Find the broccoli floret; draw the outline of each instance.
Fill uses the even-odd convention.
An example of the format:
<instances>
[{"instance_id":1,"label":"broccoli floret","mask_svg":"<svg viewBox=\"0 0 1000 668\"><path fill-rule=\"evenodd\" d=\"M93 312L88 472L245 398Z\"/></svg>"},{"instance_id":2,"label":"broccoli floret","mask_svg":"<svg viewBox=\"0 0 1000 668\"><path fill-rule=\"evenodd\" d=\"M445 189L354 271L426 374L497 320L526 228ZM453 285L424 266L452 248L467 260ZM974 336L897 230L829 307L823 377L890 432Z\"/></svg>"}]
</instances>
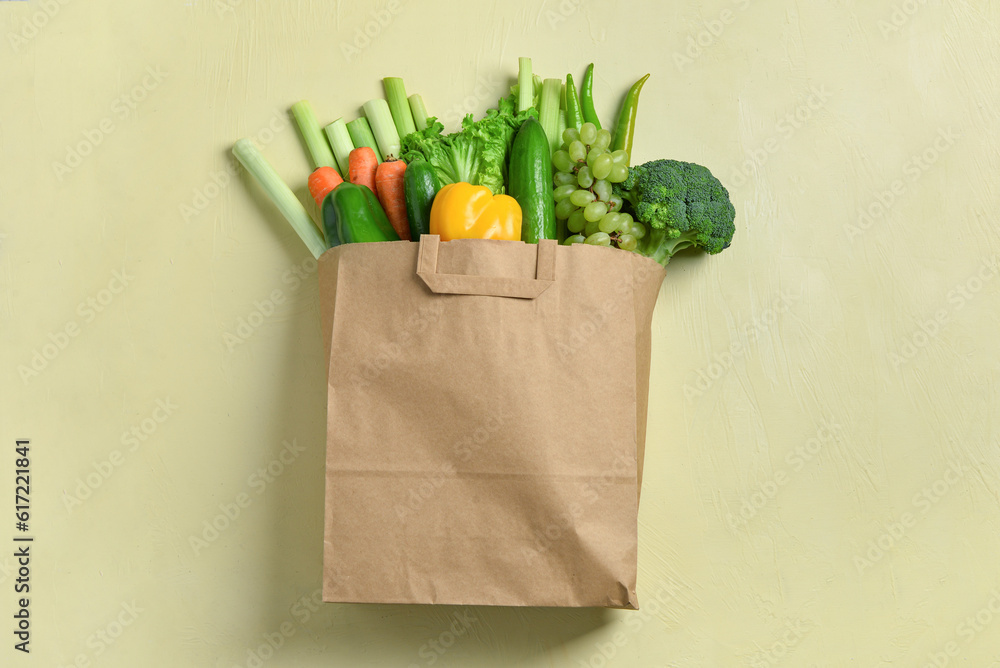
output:
<instances>
[{"instance_id":1,"label":"broccoli floret","mask_svg":"<svg viewBox=\"0 0 1000 668\"><path fill-rule=\"evenodd\" d=\"M637 220L651 228L641 252L665 265L676 252L686 247L698 247L710 254L719 253L730 245L735 229L735 209L729 198L729 192L705 166L675 160L659 159L631 168L625 181L614 185L613 191L629 204Z\"/></svg>"}]
</instances>

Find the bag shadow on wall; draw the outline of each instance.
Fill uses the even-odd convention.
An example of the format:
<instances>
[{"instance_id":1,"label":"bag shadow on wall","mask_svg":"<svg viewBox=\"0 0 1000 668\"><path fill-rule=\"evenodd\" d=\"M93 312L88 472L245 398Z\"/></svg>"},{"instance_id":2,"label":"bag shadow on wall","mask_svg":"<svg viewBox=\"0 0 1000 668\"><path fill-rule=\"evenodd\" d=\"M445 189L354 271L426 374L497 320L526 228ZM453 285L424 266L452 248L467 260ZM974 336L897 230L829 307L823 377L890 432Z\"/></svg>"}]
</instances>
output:
<instances>
[{"instance_id":1,"label":"bag shadow on wall","mask_svg":"<svg viewBox=\"0 0 1000 668\"><path fill-rule=\"evenodd\" d=\"M454 665L454 659L469 665L488 664L499 656L509 656L513 662L583 638L615 620L616 612L603 608L499 607L491 606L321 603L323 564L325 449L326 443L324 350L304 294L297 297L283 326L288 330L285 359L277 362L283 374L274 380L271 428L263 437L276 444L266 458L271 462L291 459L260 494L267 518L260 525L268 534L269 550L262 569L271 575L248 585L261 591L262 606L252 639L263 642L259 633L279 634L289 656L323 647L325 655L352 665L364 665L372 647L378 647L387 665ZM315 284L298 288L315 300Z\"/></svg>"}]
</instances>

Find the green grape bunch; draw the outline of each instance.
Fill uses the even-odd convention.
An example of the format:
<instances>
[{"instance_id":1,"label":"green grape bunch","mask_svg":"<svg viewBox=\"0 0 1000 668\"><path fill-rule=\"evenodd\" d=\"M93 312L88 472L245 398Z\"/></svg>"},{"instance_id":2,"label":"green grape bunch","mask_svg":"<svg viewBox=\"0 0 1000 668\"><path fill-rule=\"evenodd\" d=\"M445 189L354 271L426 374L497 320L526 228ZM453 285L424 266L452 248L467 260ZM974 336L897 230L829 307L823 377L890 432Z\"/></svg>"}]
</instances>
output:
<instances>
[{"instance_id":1,"label":"green grape bunch","mask_svg":"<svg viewBox=\"0 0 1000 668\"><path fill-rule=\"evenodd\" d=\"M593 123L585 122L579 129L567 128L562 135L563 145L553 154L555 215L558 220L565 220L570 235L563 244L585 243L593 245L610 246L634 252L647 231L642 223L634 220L630 214L621 211L622 198L612 192L612 184L626 181L629 168L629 156L626 150L609 151L611 133L606 129L598 129Z\"/></svg>"}]
</instances>

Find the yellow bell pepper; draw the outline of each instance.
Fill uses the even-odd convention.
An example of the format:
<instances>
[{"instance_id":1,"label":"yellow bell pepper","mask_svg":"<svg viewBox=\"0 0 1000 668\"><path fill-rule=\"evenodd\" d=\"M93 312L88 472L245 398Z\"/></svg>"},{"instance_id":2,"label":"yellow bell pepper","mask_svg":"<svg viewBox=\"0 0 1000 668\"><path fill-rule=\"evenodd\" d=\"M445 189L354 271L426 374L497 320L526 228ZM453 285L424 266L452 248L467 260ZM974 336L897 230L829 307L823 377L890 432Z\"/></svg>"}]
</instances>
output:
<instances>
[{"instance_id":1,"label":"yellow bell pepper","mask_svg":"<svg viewBox=\"0 0 1000 668\"><path fill-rule=\"evenodd\" d=\"M439 235L442 241L466 238L521 240L522 213L519 204L513 197L506 195L494 195L486 186L476 186L463 182L446 185L437 192L431 208L429 227L430 234Z\"/></svg>"}]
</instances>

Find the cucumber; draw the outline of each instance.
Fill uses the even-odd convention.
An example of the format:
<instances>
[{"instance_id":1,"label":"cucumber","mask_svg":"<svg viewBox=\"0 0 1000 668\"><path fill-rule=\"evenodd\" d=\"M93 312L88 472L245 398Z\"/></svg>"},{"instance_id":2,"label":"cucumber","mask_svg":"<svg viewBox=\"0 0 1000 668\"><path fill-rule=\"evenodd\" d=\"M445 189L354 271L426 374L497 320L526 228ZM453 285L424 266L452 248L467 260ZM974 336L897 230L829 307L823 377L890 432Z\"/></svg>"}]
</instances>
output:
<instances>
[{"instance_id":1,"label":"cucumber","mask_svg":"<svg viewBox=\"0 0 1000 668\"><path fill-rule=\"evenodd\" d=\"M540 123L535 118L529 118L520 127L512 143L509 170L509 183L507 194L515 198L522 210L522 227L521 240L527 243L537 243L541 239L557 239L558 232L556 222L553 195L553 171L548 139Z\"/></svg>"},{"instance_id":2,"label":"cucumber","mask_svg":"<svg viewBox=\"0 0 1000 668\"><path fill-rule=\"evenodd\" d=\"M430 217L431 207L435 196L441 186L431 163L425 160L420 160L408 164L404 173L404 194L412 241L418 241L421 234L428 234L430 227Z\"/></svg>"}]
</instances>

